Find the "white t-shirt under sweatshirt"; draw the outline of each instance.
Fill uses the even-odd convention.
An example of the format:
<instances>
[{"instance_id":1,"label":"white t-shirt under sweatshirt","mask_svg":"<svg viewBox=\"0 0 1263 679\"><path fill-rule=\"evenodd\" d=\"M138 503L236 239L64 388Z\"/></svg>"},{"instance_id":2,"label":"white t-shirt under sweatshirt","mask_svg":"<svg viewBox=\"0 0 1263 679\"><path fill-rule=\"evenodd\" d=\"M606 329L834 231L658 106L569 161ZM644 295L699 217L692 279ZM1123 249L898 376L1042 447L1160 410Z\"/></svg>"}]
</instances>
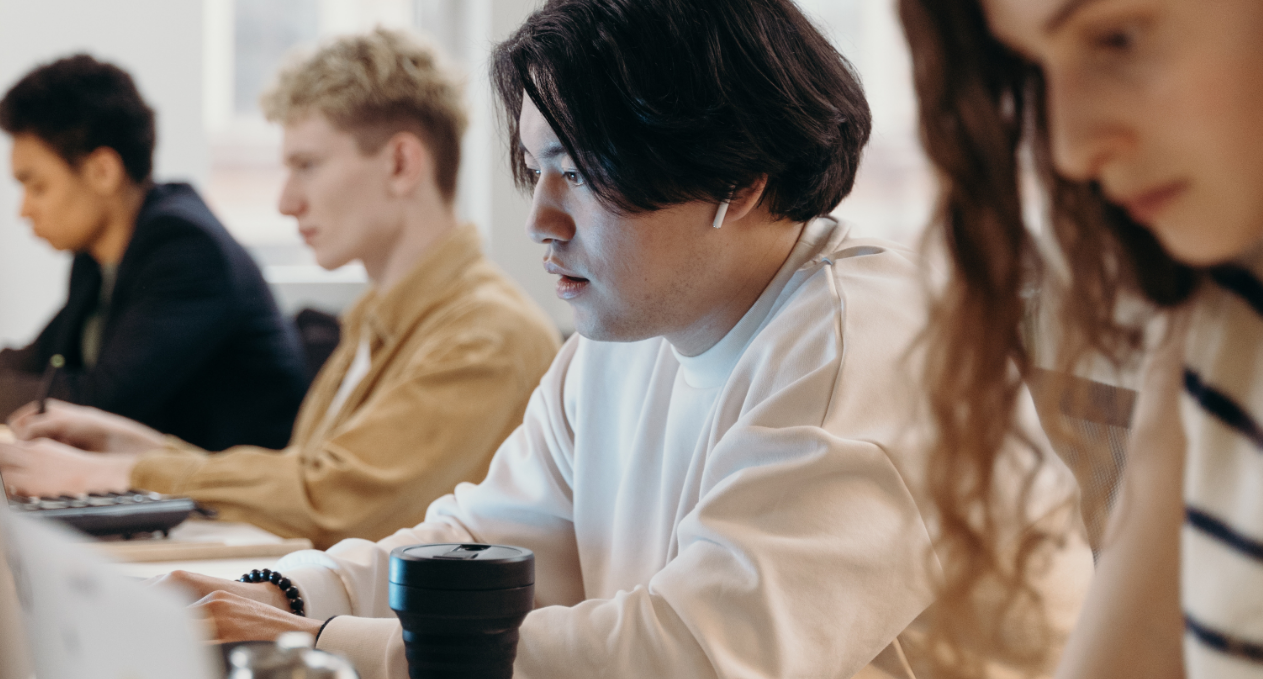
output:
<instances>
[{"instance_id":1,"label":"white t-shirt under sweatshirt","mask_svg":"<svg viewBox=\"0 0 1263 679\"><path fill-rule=\"evenodd\" d=\"M852 677L881 651L933 600L926 572L930 534L913 496L923 464L921 447L908 435L912 406L904 353L925 319L916 266L907 252L882 241L848 240L837 222L822 218L807 225L784 267L741 321L717 345L695 358L681 356L662 338L629 343L598 342L575 336L564 346L530 401L522 426L500 447L482 484L463 484L430 506L425 522L380 541L345 540L326 552L306 551L287 556L277 566L299 586L313 618L343 615L328 623L317 646L349 656L365 679L404 679L407 674L399 623L387 603L389 552L398 545L472 541L523 546L536 553L536 607L522 625L514 675L517 679L766 677L789 678Z\"/></svg>"}]
</instances>

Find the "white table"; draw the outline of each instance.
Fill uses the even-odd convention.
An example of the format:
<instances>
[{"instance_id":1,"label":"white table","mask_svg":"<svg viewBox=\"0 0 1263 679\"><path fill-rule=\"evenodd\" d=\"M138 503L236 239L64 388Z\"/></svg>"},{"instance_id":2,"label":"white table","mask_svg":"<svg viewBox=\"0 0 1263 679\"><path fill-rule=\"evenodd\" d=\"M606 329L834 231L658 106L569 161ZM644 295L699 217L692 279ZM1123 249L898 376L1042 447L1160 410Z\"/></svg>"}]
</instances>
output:
<instances>
[{"instance_id":1,"label":"white table","mask_svg":"<svg viewBox=\"0 0 1263 679\"><path fill-rule=\"evenodd\" d=\"M272 567L283 554L311 547L309 540L285 540L250 524L197 520L189 520L172 530L169 538L122 541L117 539L92 543L109 558L113 559L121 572L132 577L149 578L176 570L184 570L227 579L235 579L251 569Z\"/></svg>"}]
</instances>

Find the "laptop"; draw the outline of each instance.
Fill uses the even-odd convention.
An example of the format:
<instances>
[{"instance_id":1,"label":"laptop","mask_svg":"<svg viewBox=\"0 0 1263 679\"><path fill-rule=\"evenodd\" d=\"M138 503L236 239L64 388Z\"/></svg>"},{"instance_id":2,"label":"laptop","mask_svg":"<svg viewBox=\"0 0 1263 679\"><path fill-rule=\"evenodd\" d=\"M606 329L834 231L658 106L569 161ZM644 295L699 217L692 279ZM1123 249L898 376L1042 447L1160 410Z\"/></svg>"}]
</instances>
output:
<instances>
[{"instance_id":1,"label":"laptop","mask_svg":"<svg viewBox=\"0 0 1263 679\"><path fill-rule=\"evenodd\" d=\"M83 677L143 679L165 679L171 677L206 679L222 676L217 659L197 636L196 627L187 610L186 603L173 593L143 585L116 572L106 561L78 541L80 537L55 523L30 519L0 506L0 676L27 678L33 673L41 679L77 679Z\"/></svg>"}]
</instances>

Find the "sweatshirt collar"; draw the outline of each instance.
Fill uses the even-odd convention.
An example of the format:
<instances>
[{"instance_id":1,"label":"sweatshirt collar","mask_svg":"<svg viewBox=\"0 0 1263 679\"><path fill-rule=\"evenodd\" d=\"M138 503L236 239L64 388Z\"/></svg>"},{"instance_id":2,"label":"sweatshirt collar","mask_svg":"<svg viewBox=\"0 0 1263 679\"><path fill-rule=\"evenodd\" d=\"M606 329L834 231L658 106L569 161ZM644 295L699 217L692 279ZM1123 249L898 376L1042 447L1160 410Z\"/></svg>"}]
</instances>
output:
<instances>
[{"instance_id":1,"label":"sweatshirt collar","mask_svg":"<svg viewBox=\"0 0 1263 679\"><path fill-rule=\"evenodd\" d=\"M782 296L795 274L809 265L821 263L821 253L833 251L841 240L845 238L848 228L831 217L820 217L806 224L785 262L759 297L741 319L719 342L703 353L692 357L682 356L672 345L672 351L680 365L686 383L695 388L705 389L718 387L724 384L749 343L778 308Z\"/></svg>"}]
</instances>

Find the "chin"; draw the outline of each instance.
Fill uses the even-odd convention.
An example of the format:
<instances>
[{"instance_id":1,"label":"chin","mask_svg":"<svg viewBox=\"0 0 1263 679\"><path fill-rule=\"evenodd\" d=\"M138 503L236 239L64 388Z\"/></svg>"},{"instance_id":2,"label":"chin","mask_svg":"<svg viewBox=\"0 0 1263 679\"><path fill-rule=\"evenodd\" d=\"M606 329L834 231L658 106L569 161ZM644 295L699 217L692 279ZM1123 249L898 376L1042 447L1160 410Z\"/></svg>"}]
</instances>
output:
<instances>
[{"instance_id":1,"label":"chin","mask_svg":"<svg viewBox=\"0 0 1263 679\"><path fill-rule=\"evenodd\" d=\"M607 342L635 342L657 336L657 333L647 332L642 324L631 322L620 322L616 319L606 319L596 320L584 317L576 312L575 319L575 332L588 340Z\"/></svg>"},{"instance_id":2,"label":"chin","mask_svg":"<svg viewBox=\"0 0 1263 679\"><path fill-rule=\"evenodd\" d=\"M1213 222L1199 219L1200 226L1193 226L1189 222L1159 221L1152 230L1164 248L1175 260L1192 267L1209 267L1233 260L1260 246L1263 236L1255 230L1235 229L1228 227L1206 227Z\"/></svg>"},{"instance_id":3,"label":"chin","mask_svg":"<svg viewBox=\"0 0 1263 679\"><path fill-rule=\"evenodd\" d=\"M351 262L350 258L335 256L331 254L323 254L319 252L314 253L316 262L319 266L327 271L332 271L340 268Z\"/></svg>"}]
</instances>

